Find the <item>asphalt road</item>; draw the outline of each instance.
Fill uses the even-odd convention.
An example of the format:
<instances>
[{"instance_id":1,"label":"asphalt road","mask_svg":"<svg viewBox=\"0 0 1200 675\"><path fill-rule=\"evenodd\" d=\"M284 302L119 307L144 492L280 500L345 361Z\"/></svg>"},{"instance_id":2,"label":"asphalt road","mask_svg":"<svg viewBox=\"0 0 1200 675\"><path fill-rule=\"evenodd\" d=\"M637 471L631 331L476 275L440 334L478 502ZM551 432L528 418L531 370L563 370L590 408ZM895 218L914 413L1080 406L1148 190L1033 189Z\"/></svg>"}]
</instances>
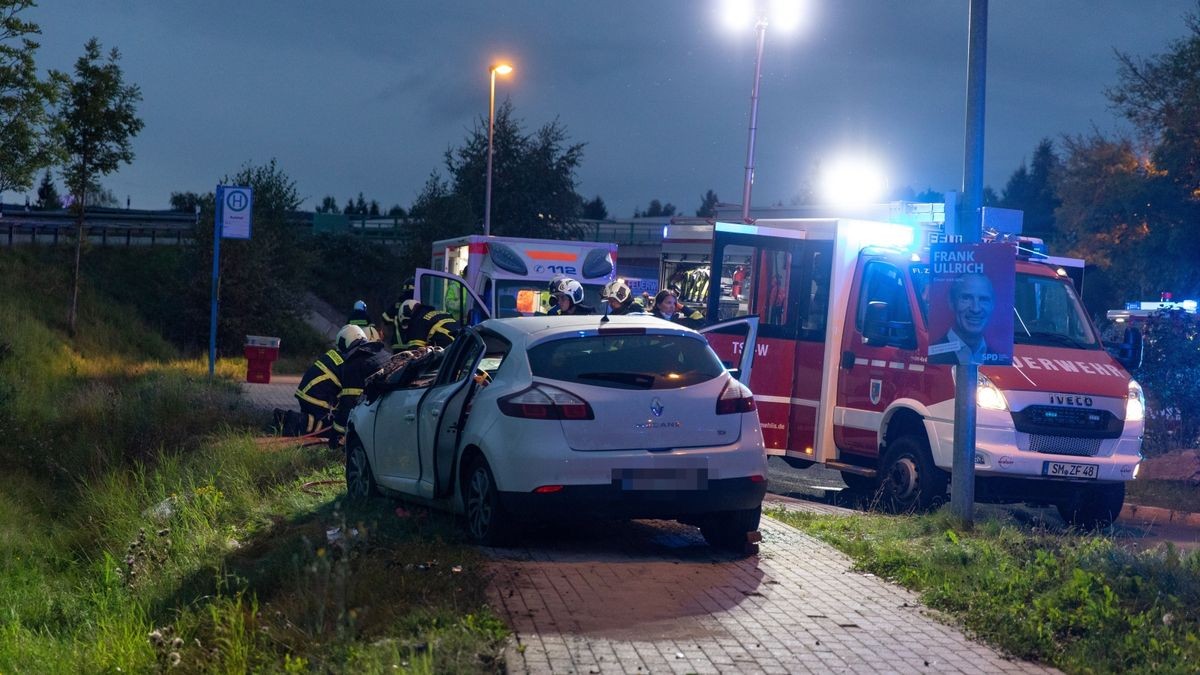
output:
<instances>
[{"instance_id":1,"label":"asphalt road","mask_svg":"<svg viewBox=\"0 0 1200 675\"><path fill-rule=\"evenodd\" d=\"M861 509L861 498L848 491L838 472L817 465L801 470L792 468L778 457L771 457L769 462L768 489L773 494ZM1123 545L1139 550L1145 550L1168 542L1185 551L1200 550L1200 528L1181 523L1141 522L1119 520L1111 529L1096 536L1110 536ZM1015 522L1026 525L1035 525L1065 530L1066 526L1054 508L1035 508L1022 505L977 505L977 518L986 517L990 513L1010 516Z\"/></svg>"}]
</instances>

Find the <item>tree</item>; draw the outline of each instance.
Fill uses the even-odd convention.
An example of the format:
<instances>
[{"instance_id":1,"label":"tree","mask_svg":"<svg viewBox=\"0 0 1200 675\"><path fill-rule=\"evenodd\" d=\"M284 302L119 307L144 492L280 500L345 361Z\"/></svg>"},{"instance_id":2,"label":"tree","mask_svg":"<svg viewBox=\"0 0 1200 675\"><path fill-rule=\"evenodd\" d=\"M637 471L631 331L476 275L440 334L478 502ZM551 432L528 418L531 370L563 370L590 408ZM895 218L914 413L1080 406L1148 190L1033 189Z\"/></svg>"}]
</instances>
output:
<instances>
[{"instance_id":1,"label":"tree","mask_svg":"<svg viewBox=\"0 0 1200 675\"><path fill-rule=\"evenodd\" d=\"M37 208L44 210L61 210L63 207L62 200L58 192L49 170L47 169L44 173L37 190Z\"/></svg>"},{"instance_id":2,"label":"tree","mask_svg":"<svg viewBox=\"0 0 1200 675\"><path fill-rule=\"evenodd\" d=\"M327 195L322 200L321 204L316 209L316 213L324 213L337 214L341 212L337 205L336 199L332 195Z\"/></svg>"},{"instance_id":3,"label":"tree","mask_svg":"<svg viewBox=\"0 0 1200 675\"><path fill-rule=\"evenodd\" d=\"M142 130L143 122L136 114L136 105L141 99L140 89L135 85L126 85L119 65L120 53L115 47L103 58L99 41L94 37L85 44L84 54L75 63L73 79L69 82L56 127L67 161L63 171L65 182L72 195L77 217L76 248L72 297L68 317L68 332L73 335L76 327L79 281L79 270L84 234L85 215L89 189L97 185L98 179L117 170L120 165L130 163L134 157L131 140Z\"/></svg>"},{"instance_id":4,"label":"tree","mask_svg":"<svg viewBox=\"0 0 1200 675\"><path fill-rule=\"evenodd\" d=\"M712 218L716 216L716 208L719 203L719 199L717 195L713 190L709 189L701 198L701 204L696 213L696 217Z\"/></svg>"},{"instance_id":5,"label":"tree","mask_svg":"<svg viewBox=\"0 0 1200 675\"><path fill-rule=\"evenodd\" d=\"M410 218L421 225L408 228L412 235L402 257L402 274L407 277L418 267L427 267L433 242L468 233L474 215L469 198L452 190L450 184L433 171L409 211Z\"/></svg>"},{"instance_id":6,"label":"tree","mask_svg":"<svg viewBox=\"0 0 1200 675\"><path fill-rule=\"evenodd\" d=\"M1055 233L1055 222L1054 211L1061 204L1055 192L1054 181L1059 170L1061 163L1054 150L1052 141L1043 138L1035 149L1031 169L1023 163L1009 178L999 202L999 206L1023 211L1023 234L1049 240Z\"/></svg>"},{"instance_id":7,"label":"tree","mask_svg":"<svg viewBox=\"0 0 1200 675\"><path fill-rule=\"evenodd\" d=\"M524 132L520 120L514 118L511 102L507 101L496 110L493 147L492 233L513 236L552 238L570 238L582 234L576 223L581 214L583 201L576 192L576 171L582 158L584 143L569 144L566 130L557 119L528 134ZM482 116L476 123L461 147L447 151L445 159L451 180L450 190L464 201L469 209L466 220L454 224L458 235L481 230L484 212L488 135L488 119Z\"/></svg>"},{"instance_id":8,"label":"tree","mask_svg":"<svg viewBox=\"0 0 1200 675\"><path fill-rule=\"evenodd\" d=\"M664 204L657 199L652 199L646 211L639 213L635 208L635 213L634 217L669 217L675 214L676 207L669 203Z\"/></svg>"},{"instance_id":9,"label":"tree","mask_svg":"<svg viewBox=\"0 0 1200 675\"><path fill-rule=\"evenodd\" d=\"M253 191L253 237L248 240L222 240L220 251L218 346L226 353L239 349L246 334L278 335L302 320L304 297L315 261L311 236L301 235L289 220L289 214L298 209L302 200L293 181L272 160L264 165L244 167L234 175L221 178L217 184L249 186ZM208 336L211 279L207 272L194 275L189 287L186 315L179 320L182 338L195 344ZM189 267L198 270L212 270L214 202L211 192L203 198L201 218L194 229L190 251L194 261Z\"/></svg>"},{"instance_id":10,"label":"tree","mask_svg":"<svg viewBox=\"0 0 1200 675\"><path fill-rule=\"evenodd\" d=\"M582 219L597 220L604 220L608 219L608 211L606 205L598 194L594 199L584 202L581 212Z\"/></svg>"},{"instance_id":11,"label":"tree","mask_svg":"<svg viewBox=\"0 0 1200 675\"><path fill-rule=\"evenodd\" d=\"M38 24L21 20L18 15L35 4L32 0L0 0L0 149L0 192L7 190L21 191L30 188L38 170L53 163L57 158L58 150L51 109L57 100L64 76L54 70L44 79L38 77L34 58L39 44L28 37L42 33Z\"/></svg>"},{"instance_id":12,"label":"tree","mask_svg":"<svg viewBox=\"0 0 1200 675\"><path fill-rule=\"evenodd\" d=\"M359 192L355 205L355 214L362 215L368 215L368 207L362 192Z\"/></svg>"},{"instance_id":13,"label":"tree","mask_svg":"<svg viewBox=\"0 0 1200 675\"><path fill-rule=\"evenodd\" d=\"M944 193L935 190L931 187L927 187L925 190L919 193L914 196L914 201L918 203L944 203L945 199Z\"/></svg>"},{"instance_id":14,"label":"tree","mask_svg":"<svg viewBox=\"0 0 1200 675\"><path fill-rule=\"evenodd\" d=\"M389 208L388 212L388 216L396 218L403 218L407 217L407 213L405 209L401 206L398 203Z\"/></svg>"},{"instance_id":15,"label":"tree","mask_svg":"<svg viewBox=\"0 0 1200 675\"><path fill-rule=\"evenodd\" d=\"M187 191L185 192L172 192L169 203L171 210L192 213L196 211L197 206L200 206L203 200L203 196L194 192Z\"/></svg>"},{"instance_id":16,"label":"tree","mask_svg":"<svg viewBox=\"0 0 1200 675\"><path fill-rule=\"evenodd\" d=\"M353 215L356 213L354 203L352 198L348 198L341 212L347 215Z\"/></svg>"},{"instance_id":17,"label":"tree","mask_svg":"<svg viewBox=\"0 0 1200 675\"><path fill-rule=\"evenodd\" d=\"M380 203L376 200L373 199L370 201L368 215L372 217L379 217L381 212L380 209Z\"/></svg>"}]
</instances>

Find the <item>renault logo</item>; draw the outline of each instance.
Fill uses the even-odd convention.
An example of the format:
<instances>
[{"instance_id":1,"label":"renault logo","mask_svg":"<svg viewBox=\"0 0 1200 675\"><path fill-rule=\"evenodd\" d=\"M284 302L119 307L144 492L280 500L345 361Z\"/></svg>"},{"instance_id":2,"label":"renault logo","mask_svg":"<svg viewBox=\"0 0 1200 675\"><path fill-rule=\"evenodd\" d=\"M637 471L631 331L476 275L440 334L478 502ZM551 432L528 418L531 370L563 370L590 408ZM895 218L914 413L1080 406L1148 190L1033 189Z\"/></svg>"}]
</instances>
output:
<instances>
[{"instance_id":1,"label":"renault logo","mask_svg":"<svg viewBox=\"0 0 1200 675\"><path fill-rule=\"evenodd\" d=\"M656 397L652 399L651 407L651 411L655 417L661 417L664 409L660 399Z\"/></svg>"}]
</instances>

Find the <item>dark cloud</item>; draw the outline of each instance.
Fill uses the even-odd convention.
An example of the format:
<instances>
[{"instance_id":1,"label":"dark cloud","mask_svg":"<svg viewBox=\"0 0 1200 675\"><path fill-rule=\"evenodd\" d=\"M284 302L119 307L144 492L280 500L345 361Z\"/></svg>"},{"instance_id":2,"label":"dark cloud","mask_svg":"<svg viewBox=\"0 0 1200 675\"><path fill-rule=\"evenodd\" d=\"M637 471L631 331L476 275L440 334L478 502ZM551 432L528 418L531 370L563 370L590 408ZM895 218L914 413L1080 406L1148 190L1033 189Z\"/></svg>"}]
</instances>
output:
<instances>
[{"instance_id":1,"label":"dark cloud","mask_svg":"<svg viewBox=\"0 0 1200 675\"><path fill-rule=\"evenodd\" d=\"M519 70L496 86L531 130L557 117L576 141L588 143L579 175L585 195L602 195L614 215L626 216L656 197L690 213L710 187L728 202L740 199L753 62L753 30L733 34L715 22L715 0L610 0L588 3L541 0L516 3L361 0L352 3L213 0L202 2L46 0L29 15L44 28L39 65L68 70L90 35L121 49L128 78L143 87L146 129L136 143L137 161L105 181L120 196L130 194L136 206L163 207L172 190L202 190L247 162L277 158L307 196L335 195L340 201L360 191L384 203L410 203L450 146L458 145L487 109L487 66L498 56L513 60ZM947 191L962 183L967 3L942 0L809 1L808 24L794 35L768 28L756 155L755 203L787 202L820 161L847 145L869 149L884 157L895 184ZM1109 112L1103 90L1115 82L1114 48L1141 56L1159 52L1185 31L1181 16L1196 6L1192 0L1135 3L1124 0L1011 0L990 5L986 181L998 189L1041 137L1124 126Z\"/></svg>"}]
</instances>

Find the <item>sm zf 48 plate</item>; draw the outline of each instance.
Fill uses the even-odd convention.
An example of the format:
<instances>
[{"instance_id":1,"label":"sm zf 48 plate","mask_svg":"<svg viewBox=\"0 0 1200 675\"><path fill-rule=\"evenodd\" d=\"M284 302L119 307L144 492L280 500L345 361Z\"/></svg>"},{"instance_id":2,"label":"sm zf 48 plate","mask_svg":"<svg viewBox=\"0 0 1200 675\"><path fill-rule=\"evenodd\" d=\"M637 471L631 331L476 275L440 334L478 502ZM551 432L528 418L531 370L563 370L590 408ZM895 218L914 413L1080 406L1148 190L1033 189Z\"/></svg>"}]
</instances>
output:
<instances>
[{"instance_id":1,"label":"sm zf 48 plate","mask_svg":"<svg viewBox=\"0 0 1200 675\"><path fill-rule=\"evenodd\" d=\"M1099 474L1099 465L1093 464L1070 463L1064 462L1044 462L1043 467L1043 475L1056 478L1091 479L1097 479Z\"/></svg>"}]
</instances>

